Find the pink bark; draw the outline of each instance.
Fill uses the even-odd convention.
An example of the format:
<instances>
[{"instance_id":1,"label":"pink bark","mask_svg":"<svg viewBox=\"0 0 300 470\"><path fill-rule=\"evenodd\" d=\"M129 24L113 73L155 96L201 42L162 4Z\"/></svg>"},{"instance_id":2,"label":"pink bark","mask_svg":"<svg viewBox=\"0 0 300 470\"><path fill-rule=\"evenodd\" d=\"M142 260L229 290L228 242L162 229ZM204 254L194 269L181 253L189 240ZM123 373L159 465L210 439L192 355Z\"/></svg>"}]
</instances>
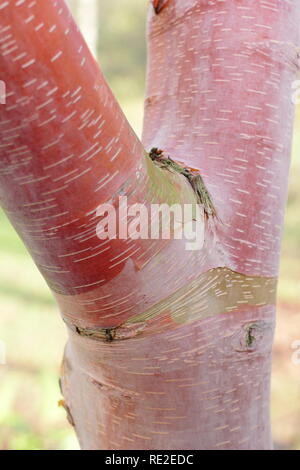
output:
<instances>
[{"instance_id":1,"label":"pink bark","mask_svg":"<svg viewBox=\"0 0 300 470\"><path fill-rule=\"evenodd\" d=\"M3 206L56 297L70 333L62 371L62 382L65 399L83 449L268 449L272 447L269 419L269 386L276 282L284 207L286 198L293 111L291 85L297 73L300 5L295 1L264 0L204 1L189 0L156 2L149 12L149 65L144 134L143 141L147 150L154 146L187 165L201 170L217 210L218 219L206 221L205 243L201 251L185 252L183 240L99 240L96 234L98 204L111 201L118 207L118 195L127 195L129 203L186 202L195 200L191 188L184 177L155 167L132 131L107 86L62 0L26 1L0 2L0 69L4 70L8 91L7 106L0 106L0 199ZM106 342L113 331L115 341Z\"/></svg>"}]
</instances>

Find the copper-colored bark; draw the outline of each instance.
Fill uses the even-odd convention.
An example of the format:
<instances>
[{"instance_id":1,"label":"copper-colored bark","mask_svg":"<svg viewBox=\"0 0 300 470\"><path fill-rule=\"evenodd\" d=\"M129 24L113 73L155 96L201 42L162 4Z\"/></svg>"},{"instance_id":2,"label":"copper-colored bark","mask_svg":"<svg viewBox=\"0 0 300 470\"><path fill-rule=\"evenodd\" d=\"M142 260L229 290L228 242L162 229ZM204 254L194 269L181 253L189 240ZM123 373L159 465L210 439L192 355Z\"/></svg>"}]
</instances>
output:
<instances>
[{"instance_id":1,"label":"copper-colored bark","mask_svg":"<svg viewBox=\"0 0 300 470\"><path fill-rule=\"evenodd\" d=\"M62 369L62 386L66 408L84 449L268 449L272 447L269 419L269 383L280 239L286 195L293 111L291 88L298 66L300 4L296 1L264 0L173 0L153 3L149 11L149 62L143 147L131 129L88 50L62 0L12 1L0 2L0 68L5 71L8 93L6 106L0 106L0 195L1 203L56 297L70 334ZM157 167L145 153L153 147L163 149L165 154L189 167L199 169L213 199L218 217L205 218L205 240L201 251L185 251L185 240L99 240L96 233L98 220L96 213L98 205L109 201L118 207L119 195L127 196L129 203L195 203L196 197L185 176Z\"/></svg>"}]
</instances>

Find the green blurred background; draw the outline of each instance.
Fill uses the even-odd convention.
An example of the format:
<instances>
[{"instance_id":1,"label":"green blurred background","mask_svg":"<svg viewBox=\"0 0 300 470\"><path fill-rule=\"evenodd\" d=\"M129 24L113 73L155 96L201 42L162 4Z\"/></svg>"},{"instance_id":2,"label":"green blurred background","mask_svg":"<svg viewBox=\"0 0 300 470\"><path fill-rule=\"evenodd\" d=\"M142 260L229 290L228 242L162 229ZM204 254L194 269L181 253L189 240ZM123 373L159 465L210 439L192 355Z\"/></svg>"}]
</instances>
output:
<instances>
[{"instance_id":1,"label":"green blurred background","mask_svg":"<svg viewBox=\"0 0 300 470\"><path fill-rule=\"evenodd\" d=\"M66 336L66 332L53 299L47 287L23 246L2 212L0 212L0 338L6 345L6 365L0 365L0 449L43 449L78 449L78 444L72 428L67 423L64 410L57 405L60 395L58 384L59 368ZM292 362L292 342L300 338L300 219L299 215L300 199L300 162L298 156L300 149L300 106L297 106L292 164L282 252L278 302L277 328L274 349L272 389L272 418L274 439L278 448L300 450L300 365ZM145 33L145 21L147 0L68 0L88 41L98 57L107 79L137 134L141 133L146 56Z\"/></svg>"}]
</instances>

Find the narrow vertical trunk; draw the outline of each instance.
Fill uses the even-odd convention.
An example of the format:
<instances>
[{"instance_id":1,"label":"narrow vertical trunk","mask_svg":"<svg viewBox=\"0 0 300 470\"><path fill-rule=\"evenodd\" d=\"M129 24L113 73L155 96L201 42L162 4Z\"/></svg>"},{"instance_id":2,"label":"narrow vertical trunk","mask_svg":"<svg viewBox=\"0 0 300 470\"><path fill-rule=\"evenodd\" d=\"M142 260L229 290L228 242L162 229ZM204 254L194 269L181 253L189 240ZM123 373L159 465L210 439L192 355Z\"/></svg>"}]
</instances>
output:
<instances>
[{"instance_id":1,"label":"narrow vertical trunk","mask_svg":"<svg viewBox=\"0 0 300 470\"><path fill-rule=\"evenodd\" d=\"M62 0L43 2L39 0L34 4L27 2L5 2L1 5L0 36L2 47L0 66L5 72L8 91L6 106L0 107L0 195L1 203L56 297L70 334L62 369L62 386L67 410L84 449L268 449L272 447L269 419L269 383L280 238L286 193L293 111L291 100L291 85L298 68L298 30L300 6L295 2L268 1L175 0L155 2L149 11L149 63L144 135L143 141L147 151L156 146L185 166L200 170L217 212L203 217L205 236L201 251L185 251L186 240L100 240L97 236L97 207L108 202L119 210L119 196L127 196L128 204L141 203L149 208L151 203L197 203L197 197L186 177L151 160L129 126L75 25Z\"/></svg>"}]
</instances>

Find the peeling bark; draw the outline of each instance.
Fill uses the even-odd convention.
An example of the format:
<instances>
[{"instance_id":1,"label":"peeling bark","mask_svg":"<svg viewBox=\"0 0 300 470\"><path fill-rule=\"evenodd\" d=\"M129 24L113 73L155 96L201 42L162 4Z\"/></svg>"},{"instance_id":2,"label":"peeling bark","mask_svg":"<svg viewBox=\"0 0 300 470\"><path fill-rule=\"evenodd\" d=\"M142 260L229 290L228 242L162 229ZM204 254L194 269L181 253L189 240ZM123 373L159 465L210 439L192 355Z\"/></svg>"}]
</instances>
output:
<instances>
[{"instance_id":1,"label":"peeling bark","mask_svg":"<svg viewBox=\"0 0 300 470\"><path fill-rule=\"evenodd\" d=\"M272 449L269 415L269 388L280 241L286 197L293 112L290 89L298 68L300 4L295 1L253 0L187 0L153 1L148 17L149 59L143 147L128 124L62 0L0 3L0 66L7 83L7 106L0 106L0 201L56 298L70 335L62 367L63 404L74 426L83 449ZM98 204L110 203L120 212L119 195L127 196L129 204L143 203L148 209L152 203L202 204L205 239L201 251L185 251L185 240L99 240L96 233Z\"/></svg>"}]
</instances>

